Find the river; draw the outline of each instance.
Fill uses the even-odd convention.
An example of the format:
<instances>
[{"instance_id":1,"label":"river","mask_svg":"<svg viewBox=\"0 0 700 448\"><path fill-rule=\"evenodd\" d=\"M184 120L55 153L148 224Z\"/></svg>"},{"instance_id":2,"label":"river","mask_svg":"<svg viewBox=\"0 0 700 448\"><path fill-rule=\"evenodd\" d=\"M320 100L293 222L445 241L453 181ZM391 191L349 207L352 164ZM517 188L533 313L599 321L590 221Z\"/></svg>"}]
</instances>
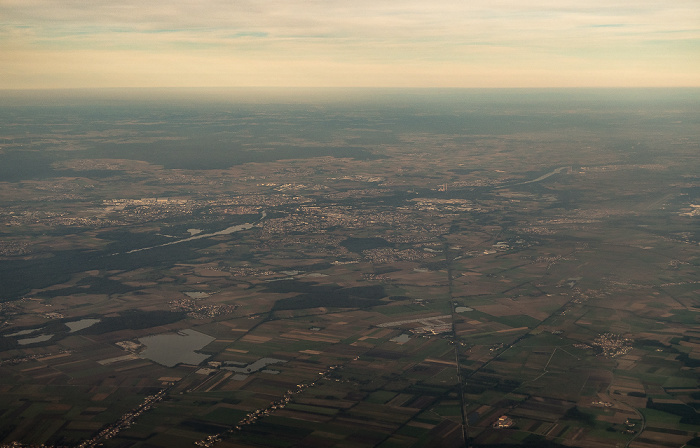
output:
<instances>
[{"instance_id":1,"label":"river","mask_svg":"<svg viewBox=\"0 0 700 448\"><path fill-rule=\"evenodd\" d=\"M564 166L556 169L535 179L527 181L514 184L510 185L513 186L518 185L522 185L539 182L551 176L559 173L565 170L571 168L568 166Z\"/></svg>"},{"instance_id":2,"label":"river","mask_svg":"<svg viewBox=\"0 0 700 448\"><path fill-rule=\"evenodd\" d=\"M256 226L257 223L263 220L267 216L265 211L263 211L259 220L255 223L247 223L231 226L220 231L204 234L200 233L190 237L158 245L142 248L134 249L123 253L125 254L129 254L177 244L180 244L196 240L222 235L227 235L244 230L250 229ZM111 256L123 254L121 253L113 253Z\"/></svg>"}]
</instances>

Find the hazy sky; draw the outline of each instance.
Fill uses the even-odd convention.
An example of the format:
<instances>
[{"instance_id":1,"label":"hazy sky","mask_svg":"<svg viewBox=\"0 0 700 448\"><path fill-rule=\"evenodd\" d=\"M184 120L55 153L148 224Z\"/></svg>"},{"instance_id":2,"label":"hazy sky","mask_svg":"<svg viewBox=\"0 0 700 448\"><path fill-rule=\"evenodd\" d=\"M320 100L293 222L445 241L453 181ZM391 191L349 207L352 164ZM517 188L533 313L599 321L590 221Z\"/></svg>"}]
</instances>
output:
<instances>
[{"instance_id":1,"label":"hazy sky","mask_svg":"<svg viewBox=\"0 0 700 448\"><path fill-rule=\"evenodd\" d=\"M700 86L700 0L297 0L0 0L0 88L107 87L134 86L341 86L484 87L637 86Z\"/></svg>"}]
</instances>

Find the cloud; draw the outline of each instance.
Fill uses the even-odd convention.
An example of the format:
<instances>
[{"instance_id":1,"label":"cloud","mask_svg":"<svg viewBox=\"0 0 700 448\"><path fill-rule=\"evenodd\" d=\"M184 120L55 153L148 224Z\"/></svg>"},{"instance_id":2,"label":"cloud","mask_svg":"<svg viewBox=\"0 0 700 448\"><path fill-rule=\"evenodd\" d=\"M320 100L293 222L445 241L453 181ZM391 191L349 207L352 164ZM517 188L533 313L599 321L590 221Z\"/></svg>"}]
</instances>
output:
<instances>
[{"instance_id":1,"label":"cloud","mask_svg":"<svg viewBox=\"0 0 700 448\"><path fill-rule=\"evenodd\" d=\"M697 42L700 38L700 7L696 0L661 2L654 0L591 0L587 2L560 0L474 0L469 2L409 0L357 0L353 2L334 0L239 0L235 2L219 0L124 1L46 0L3 0L0 4L0 45L13 55L4 59L16 65L0 69L0 87L16 84L20 67L33 59L36 69L50 76L62 54L78 62L87 57L124 58L135 61L133 76L119 78L137 80L137 73L154 73L167 72L167 68L157 64L178 64L187 80L210 79L192 64L206 59L204 66L225 65L232 61L255 67L276 70L278 79L284 77L283 69L295 64L289 75L289 83L299 83L300 76L293 74L307 66L313 78L327 76L326 84L346 82L349 77L331 70L315 70L322 66L353 73L359 67L372 70L376 79L387 82L386 73L403 72L403 79L418 79L426 73L437 73L435 79L448 77L439 70L452 71L454 83L465 82L459 73L469 73L468 80L499 70L514 83L522 79L521 72L537 66L564 73L572 61L592 72L616 66L615 58L634 59L636 66L650 69L659 80L665 73L658 61L673 56L674 67L700 79L698 64L686 61L697 57ZM105 80L115 81L85 60L83 65ZM227 81L234 85L249 78L233 75ZM405 71L414 70L416 77Z\"/></svg>"}]
</instances>

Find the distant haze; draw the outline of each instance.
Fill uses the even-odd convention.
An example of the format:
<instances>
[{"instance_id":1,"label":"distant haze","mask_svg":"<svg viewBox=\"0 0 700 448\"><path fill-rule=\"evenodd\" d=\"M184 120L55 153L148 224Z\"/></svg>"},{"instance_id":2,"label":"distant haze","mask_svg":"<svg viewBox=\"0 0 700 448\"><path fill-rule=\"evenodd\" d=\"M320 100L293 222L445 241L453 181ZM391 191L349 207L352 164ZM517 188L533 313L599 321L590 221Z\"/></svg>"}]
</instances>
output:
<instances>
[{"instance_id":1,"label":"distant haze","mask_svg":"<svg viewBox=\"0 0 700 448\"><path fill-rule=\"evenodd\" d=\"M0 5L0 89L136 87L288 86L307 87L367 86L374 87L655 87L700 86L700 3L696 0L591 0L586 2L566 0L479 0L464 2L440 0L354 1L242 0L231 2L215 0L191 1L171 0L105 2L30 0L4 0Z\"/></svg>"}]
</instances>

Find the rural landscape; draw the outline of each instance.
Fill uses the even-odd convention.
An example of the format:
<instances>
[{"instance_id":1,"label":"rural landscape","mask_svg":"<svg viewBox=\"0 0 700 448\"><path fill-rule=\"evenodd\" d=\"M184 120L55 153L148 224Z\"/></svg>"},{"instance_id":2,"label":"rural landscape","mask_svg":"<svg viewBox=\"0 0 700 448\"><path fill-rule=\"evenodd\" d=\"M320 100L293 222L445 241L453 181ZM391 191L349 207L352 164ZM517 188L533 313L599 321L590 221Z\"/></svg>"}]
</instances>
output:
<instances>
[{"instance_id":1,"label":"rural landscape","mask_svg":"<svg viewBox=\"0 0 700 448\"><path fill-rule=\"evenodd\" d=\"M217 447L394 448L405 447L611 447L654 448L700 446L700 92L696 89L578 89L431 90L411 89L166 91L118 90L110 91L8 92L0 111L0 447Z\"/></svg>"}]
</instances>

